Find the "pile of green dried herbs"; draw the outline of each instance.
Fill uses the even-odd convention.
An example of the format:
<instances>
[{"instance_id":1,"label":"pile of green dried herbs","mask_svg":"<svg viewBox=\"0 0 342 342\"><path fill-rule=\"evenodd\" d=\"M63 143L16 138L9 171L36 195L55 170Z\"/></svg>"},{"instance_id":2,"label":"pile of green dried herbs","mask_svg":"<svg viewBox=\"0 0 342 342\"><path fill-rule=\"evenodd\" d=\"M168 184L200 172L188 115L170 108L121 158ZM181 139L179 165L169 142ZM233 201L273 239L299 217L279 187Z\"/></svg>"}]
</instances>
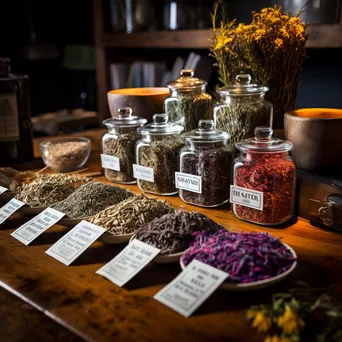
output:
<instances>
[{"instance_id":1,"label":"pile of green dried herbs","mask_svg":"<svg viewBox=\"0 0 342 342\"><path fill-rule=\"evenodd\" d=\"M177 190L175 186L175 173L178 169L178 154L180 149L184 146L184 141L179 137L171 136L167 136L162 138L157 138L148 145L139 146L137 153L138 164L142 166L153 168L154 172L154 183L138 179L139 188L143 191L159 194L168 194L177 193Z\"/></svg>"},{"instance_id":2,"label":"pile of green dried herbs","mask_svg":"<svg viewBox=\"0 0 342 342\"><path fill-rule=\"evenodd\" d=\"M212 103L211 96L205 93L199 93L198 95L194 95L193 92L183 92L178 94L176 100L173 101L171 97L169 101L165 101L165 110L169 117L169 121L172 123L176 123L184 126L184 132L190 131L197 128L199 120L209 119L211 117Z\"/></svg>"},{"instance_id":3,"label":"pile of green dried herbs","mask_svg":"<svg viewBox=\"0 0 342 342\"><path fill-rule=\"evenodd\" d=\"M49 206L57 202L64 200L78 188L82 185L92 181L90 178L73 176L74 175L62 174L51 174L39 176L32 181L17 188L15 198L32 207L44 207Z\"/></svg>"},{"instance_id":4,"label":"pile of green dried herbs","mask_svg":"<svg viewBox=\"0 0 342 342\"><path fill-rule=\"evenodd\" d=\"M135 151L136 143L140 137L135 128L131 131L128 131L126 127L125 129L116 128L116 135L112 134L111 137L107 134L104 138L102 143L103 153L108 155L117 157L120 162L120 171L117 171L105 168L104 170L104 174L107 179L114 182L125 183L132 183L136 181L133 175L133 165L135 162Z\"/></svg>"},{"instance_id":5,"label":"pile of green dried herbs","mask_svg":"<svg viewBox=\"0 0 342 342\"><path fill-rule=\"evenodd\" d=\"M109 206L117 204L128 198L133 197L133 193L123 188L93 181L82 185L64 200L53 205L53 208L66 214L70 218L80 218L94 215Z\"/></svg>"},{"instance_id":6,"label":"pile of green dried herbs","mask_svg":"<svg viewBox=\"0 0 342 342\"><path fill-rule=\"evenodd\" d=\"M116 205L110 206L100 212L96 215L90 218L89 222L96 224L107 229L107 232L113 235L121 235L133 233L143 225L158 217L160 217L166 214L174 212L174 209L168 205L163 201L148 197L144 195L139 195L127 199Z\"/></svg>"},{"instance_id":7,"label":"pile of green dried herbs","mask_svg":"<svg viewBox=\"0 0 342 342\"><path fill-rule=\"evenodd\" d=\"M178 211L155 219L143 226L138 230L135 237L139 240L157 248L161 249L160 255L182 252L186 250L194 240L193 232L204 230L209 233L215 233L218 229L223 228L221 225L216 223L207 217L197 212L190 212Z\"/></svg>"}]
</instances>

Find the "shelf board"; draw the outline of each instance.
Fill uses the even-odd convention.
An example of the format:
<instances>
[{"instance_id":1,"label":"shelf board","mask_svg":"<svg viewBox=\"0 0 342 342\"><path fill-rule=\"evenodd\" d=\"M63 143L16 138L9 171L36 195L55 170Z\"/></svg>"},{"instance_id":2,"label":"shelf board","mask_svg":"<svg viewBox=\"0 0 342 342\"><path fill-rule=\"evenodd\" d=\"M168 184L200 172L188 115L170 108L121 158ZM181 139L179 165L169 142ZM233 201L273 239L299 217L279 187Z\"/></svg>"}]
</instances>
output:
<instances>
[{"instance_id":1,"label":"shelf board","mask_svg":"<svg viewBox=\"0 0 342 342\"><path fill-rule=\"evenodd\" d=\"M138 32L130 34L126 33L105 33L102 39L98 39L96 42L97 46L105 48L107 47L128 48L168 48L191 49L209 49L209 40L212 35L211 31L207 29L202 30L188 30L170 31L148 32ZM306 46L308 48L333 48L342 47L342 30L340 24L334 24L332 25L311 25L307 27L307 32L309 36Z\"/></svg>"},{"instance_id":2,"label":"shelf board","mask_svg":"<svg viewBox=\"0 0 342 342\"><path fill-rule=\"evenodd\" d=\"M206 29L202 30L190 30L170 31L148 32L138 32L130 34L124 33L104 33L103 39L97 40L97 44L103 47L113 47L136 48L180 48L207 49L209 46L209 39L211 36L211 31Z\"/></svg>"}]
</instances>

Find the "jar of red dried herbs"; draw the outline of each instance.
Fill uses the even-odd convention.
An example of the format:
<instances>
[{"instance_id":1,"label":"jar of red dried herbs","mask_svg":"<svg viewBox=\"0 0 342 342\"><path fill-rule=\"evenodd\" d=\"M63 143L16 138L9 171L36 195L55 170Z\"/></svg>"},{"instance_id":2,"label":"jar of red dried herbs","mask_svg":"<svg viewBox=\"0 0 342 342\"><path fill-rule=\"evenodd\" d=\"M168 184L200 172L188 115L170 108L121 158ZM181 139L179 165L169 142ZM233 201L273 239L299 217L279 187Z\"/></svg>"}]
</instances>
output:
<instances>
[{"instance_id":1,"label":"jar of red dried herbs","mask_svg":"<svg viewBox=\"0 0 342 342\"><path fill-rule=\"evenodd\" d=\"M152 123L138 128L138 133L142 135L142 139L137 142L136 149L136 165L134 165L134 177L137 178L137 185L142 191L160 195L172 195L178 192L175 186L175 173L178 169L178 155L180 150L184 145L180 135L183 130L183 126L168 123L168 115L163 113L161 114L154 114Z\"/></svg>"},{"instance_id":2,"label":"jar of red dried herbs","mask_svg":"<svg viewBox=\"0 0 342 342\"><path fill-rule=\"evenodd\" d=\"M117 117L104 120L103 123L109 131L102 136L102 151L101 158L102 166L104 170L104 174L107 179L113 182L128 184L133 184L137 182L133 176L133 165L135 162L135 154L136 142L140 139L140 135L137 132L137 128L145 124L148 121L144 118L132 115L132 109L129 107L125 108L119 108Z\"/></svg>"},{"instance_id":3,"label":"jar of red dried herbs","mask_svg":"<svg viewBox=\"0 0 342 342\"><path fill-rule=\"evenodd\" d=\"M240 156L234 160L233 169L233 180L230 192L230 200L234 214L240 219L263 225L278 225L288 220L293 216L294 208L295 182L295 165L288 153L292 147L292 143L272 137L273 131L270 127L257 127L255 130L255 137L247 139L235 144L236 148L240 150Z\"/></svg>"},{"instance_id":4,"label":"jar of red dried herbs","mask_svg":"<svg viewBox=\"0 0 342 342\"><path fill-rule=\"evenodd\" d=\"M229 139L228 133L222 131L216 130L213 120L200 120L197 129L182 134L182 138L185 140L186 144L180 153L180 172L176 172L176 185L179 189L179 196L184 202L204 207L216 207L228 202L231 178L231 166L234 158L233 154L233 150L227 143Z\"/></svg>"}]
</instances>

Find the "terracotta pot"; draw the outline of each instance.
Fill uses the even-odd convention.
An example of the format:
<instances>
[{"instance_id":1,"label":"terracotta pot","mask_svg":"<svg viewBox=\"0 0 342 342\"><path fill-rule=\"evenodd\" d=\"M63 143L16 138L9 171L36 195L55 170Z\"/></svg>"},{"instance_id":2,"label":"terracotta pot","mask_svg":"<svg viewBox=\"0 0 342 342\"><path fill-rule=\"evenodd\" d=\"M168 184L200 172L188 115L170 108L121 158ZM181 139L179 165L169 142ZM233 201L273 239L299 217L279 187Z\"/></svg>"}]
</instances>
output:
<instances>
[{"instance_id":1,"label":"terracotta pot","mask_svg":"<svg viewBox=\"0 0 342 342\"><path fill-rule=\"evenodd\" d=\"M318 108L304 108L286 113L284 119L284 126L286 139L293 143L293 148L290 153L296 161L297 167L309 171L316 171L342 167L342 109Z\"/></svg>"},{"instance_id":2,"label":"terracotta pot","mask_svg":"<svg viewBox=\"0 0 342 342\"><path fill-rule=\"evenodd\" d=\"M149 121L152 121L153 114L158 113L164 113L164 100L169 94L169 89L165 87L159 87L149 88L125 88L108 91L107 95L108 103L111 115L113 117L117 116L119 108L127 107L131 107L134 115L140 116L145 118Z\"/></svg>"}]
</instances>

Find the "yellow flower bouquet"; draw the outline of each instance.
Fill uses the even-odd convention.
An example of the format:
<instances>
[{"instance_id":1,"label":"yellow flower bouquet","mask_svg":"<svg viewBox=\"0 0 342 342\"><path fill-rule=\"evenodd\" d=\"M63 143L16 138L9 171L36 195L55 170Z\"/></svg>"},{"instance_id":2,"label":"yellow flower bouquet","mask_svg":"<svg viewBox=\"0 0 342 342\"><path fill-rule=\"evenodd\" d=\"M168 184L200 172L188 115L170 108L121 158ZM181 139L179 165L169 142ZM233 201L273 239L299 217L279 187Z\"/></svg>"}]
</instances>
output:
<instances>
[{"instance_id":1,"label":"yellow flower bouquet","mask_svg":"<svg viewBox=\"0 0 342 342\"><path fill-rule=\"evenodd\" d=\"M283 13L282 8L278 6L263 9L259 12L253 12L253 18L251 23L247 25L242 23L238 25L235 20L228 21L227 14L222 0L217 0L212 15L212 31L213 35L210 46L211 55L215 58L220 80L224 86L234 83L235 76L242 71L250 74L255 83L267 86L270 90L265 97L274 105L273 128L283 128L283 117L286 111L294 108L299 81L299 75L303 62L306 58L305 43L307 39L305 32L305 26L299 16L300 12L295 16Z\"/></svg>"}]
</instances>

